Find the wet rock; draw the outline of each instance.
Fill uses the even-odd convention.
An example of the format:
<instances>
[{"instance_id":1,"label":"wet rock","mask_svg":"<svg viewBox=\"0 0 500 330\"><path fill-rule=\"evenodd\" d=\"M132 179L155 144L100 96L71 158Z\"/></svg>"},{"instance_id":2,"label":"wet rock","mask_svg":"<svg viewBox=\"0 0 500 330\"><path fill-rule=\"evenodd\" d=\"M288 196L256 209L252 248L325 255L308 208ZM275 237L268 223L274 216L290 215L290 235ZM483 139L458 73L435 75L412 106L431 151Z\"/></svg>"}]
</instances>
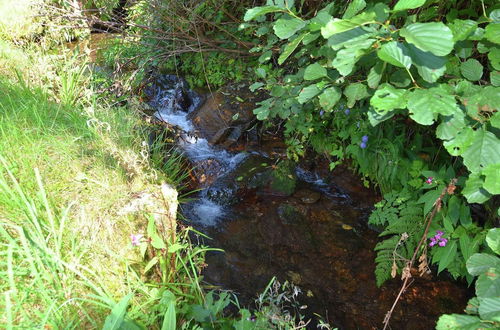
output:
<instances>
[{"instance_id":1,"label":"wet rock","mask_svg":"<svg viewBox=\"0 0 500 330\"><path fill-rule=\"evenodd\" d=\"M317 202L318 202L321 197L321 193L312 190L306 189L302 189L297 191L294 195L294 196L302 201L302 203L307 204L313 204Z\"/></svg>"},{"instance_id":2,"label":"wet rock","mask_svg":"<svg viewBox=\"0 0 500 330\"><path fill-rule=\"evenodd\" d=\"M190 90L186 81L182 78L175 75L166 74L151 78L151 82L146 85L143 91L145 95L149 100L149 104L158 110L161 115L162 110L174 111L181 111L188 112L192 111L202 103L203 98L198 94L192 90Z\"/></svg>"},{"instance_id":3,"label":"wet rock","mask_svg":"<svg viewBox=\"0 0 500 330\"><path fill-rule=\"evenodd\" d=\"M247 84L238 84L227 86L209 96L203 105L198 109L190 114L189 117L199 132L201 136L207 139L212 144L220 144L226 147L229 147L237 142L245 131L249 129L256 120L252 110L258 107L256 103L262 100L263 96L250 91Z\"/></svg>"},{"instance_id":4,"label":"wet rock","mask_svg":"<svg viewBox=\"0 0 500 330\"><path fill-rule=\"evenodd\" d=\"M282 204L277 208L278 215L281 220L284 224L297 224L301 223L305 220L304 219L303 215L297 208L290 204Z\"/></svg>"}]
</instances>

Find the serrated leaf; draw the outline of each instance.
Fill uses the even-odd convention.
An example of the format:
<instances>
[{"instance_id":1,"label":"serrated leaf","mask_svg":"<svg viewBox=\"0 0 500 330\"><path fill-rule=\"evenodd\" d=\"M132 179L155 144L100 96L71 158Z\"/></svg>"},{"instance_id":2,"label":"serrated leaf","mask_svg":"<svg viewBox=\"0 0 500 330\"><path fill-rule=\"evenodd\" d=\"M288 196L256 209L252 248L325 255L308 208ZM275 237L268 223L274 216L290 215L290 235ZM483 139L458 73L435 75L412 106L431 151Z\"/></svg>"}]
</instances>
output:
<instances>
[{"instance_id":1,"label":"serrated leaf","mask_svg":"<svg viewBox=\"0 0 500 330\"><path fill-rule=\"evenodd\" d=\"M500 85L500 71L491 71L490 74L490 81L493 86L499 87Z\"/></svg>"},{"instance_id":2,"label":"serrated leaf","mask_svg":"<svg viewBox=\"0 0 500 330\"><path fill-rule=\"evenodd\" d=\"M351 18L366 7L366 3L365 0L353 0L349 5L346 10L342 18L345 19L349 19Z\"/></svg>"},{"instance_id":3,"label":"serrated leaf","mask_svg":"<svg viewBox=\"0 0 500 330\"><path fill-rule=\"evenodd\" d=\"M367 39L373 35L373 33L367 31L361 27L358 27L351 30L346 31L341 33L335 34L328 38L328 45L332 47L332 49L337 50L343 48L346 44L358 42L358 41Z\"/></svg>"},{"instance_id":4,"label":"serrated leaf","mask_svg":"<svg viewBox=\"0 0 500 330\"><path fill-rule=\"evenodd\" d=\"M305 36L305 33L300 35L292 41L288 43L285 47L283 51L280 55L278 59L278 65L282 65L286 60L295 50Z\"/></svg>"},{"instance_id":5,"label":"serrated leaf","mask_svg":"<svg viewBox=\"0 0 500 330\"><path fill-rule=\"evenodd\" d=\"M376 15L374 12L365 12L355 16L350 19L340 20L335 18L328 22L326 26L321 29L321 32L324 38L326 39L330 38L333 34L341 33L367 24L374 23Z\"/></svg>"},{"instance_id":6,"label":"serrated leaf","mask_svg":"<svg viewBox=\"0 0 500 330\"><path fill-rule=\"evenodd\" d=\"M431 83L436 82L438 78L442 76L446 70L446 65L447 59L444 57L436 56L430 52L426 52L410 44L405 45L409 52L413 65L415 65L420 76L426 81Z\"/></svg>"},{"instance_id":7,"label":"serrated leaf","mask_svg":"<svg viewBox=\"0 0 500 330\"><path fill-rule=\"evenodd\" d=\"M500 23L491 23L486 26L484 36L487 40L491 42L496 44L500 44Z\"/></svg>"},{"instance_id":8,"label":"serrated leaf","mask_svg":"<svg viewBox=\"0 0 500 330\"><path fill-rule=\"evenodd\" d=\"M451 30L453 34L453 39L455 42L463 40L466 40L477 28L477 22L472 20L464 20L456 19L452 22L448 26Z\"/></svg>"},{"instance_id":9,"label":"serrated leaf","mask_svg":"<svg viewBox=\"0 0 500 330\"><path fill-rule=\"evenodd\" d=\"M376 41L373 39L368 39L366 40L362 40L355 44L352 44L348 47L343 49L338 52L335 58L332 62L332 66L337 69L337 70L341 75L346 76L352 73L355 65L361 56L362 56L367 52L366 49L370 47Z\"/></svg>"},{"instance_id":10,"label":"serrated leaf","mask_svg":"<svg viewBox=\"0 0 500 330\"><path fill-rule=\"evenodd\" d=\"M274 32L278 38L283 39L287 39L294 35L298 31L307 25L304 21L298 18L292 17L294 18L281 18L276 21L273 27Z\"/></svg>"},{"instance_id":11,"label":"serrated leaf","mask_svg":"<svg viewBox=\"0 0 500 330\"><path fill-rule=\"evenodd\" d=\"M436 135L439 139L444 140L450 140L456 137L458 133L465 127L465 122L464 115L457 112L456 114L442 117L441 124L437 127L436 131Z\"/></svg>"},{"instance_id":12,"label":"serrated leaf","mask_svg":"<svg viewBox=\"0 0 500 330\"><path fill-rule=\"evenodd\" d=\"M483 129L479 129L474 132L472 143L462 155L464 163L471 172L478 172L482 169L491 164L496 164L500 163L500 140L492 133Z\"/></svg>"},{"instance_id":13,"label":"serrated leaf","mask_svg":"<svg viewBox=\"0 0 500 330\"><path fill-rule=\"evenodd\" d=\"M449 54L453 48L453 35L451 31L447 26L440 22L433 22L431 23L414 23L400 30L400 35L406 39L406 41L414 45L421 50L430 52L437 56L445 56Z\"/></svg>"},{"instance_id":14,"label":"serrated leaf","mask_svg":"<svg viewBox=\"0 0 500 330\"><path fill-rule=\"evenodd\" d=\"M399 69L397 70L391 74L389 81L392 84L397 87L403 88L404 87L408 87L406 86L410 85L411 81L409 74L404 70Z\"/></svg>"},{"instance_id":15,"label":"serrated leaf","mask_svg":"<svg viewBox=\"0 0 500 330\"><path fill-rule=\"evenodd\" d=\"M337 103L340 100L341 96L341 92L339 88L337 87L329 87L328 89L327 87L319 97L319 103L321 107L327 111L331 110Z\"/></svg>"},{"instance_id":16,"label":"serrated leaf","mask_svg":"<svg viewBox=\"0 0 500 330\"><path fill-rule=\"evenodd\" d=\"M479 276L476 282L476 295L483 298L492 297L500 297L500 276L497 267L496 271L487 273Z\"/></svg>"},{"instance_id":17,"label":"serrated leaf","mask_svg":"<svg viewBox=\"0 0 500 330\"><path fill-rule=\"evenodd\" d=\"M486 239L487 244L496 254L500 254L500 228L494 228L489 230Z\"/></svg>"},{"instance_id":18,"label":"serrated leaf","mask_svg":"<svg viewBox=\"0 0 500 330\"><path fill-rule=\"evenodd\" d=\"M491 196L483 187L484 181L477 175L471 174L467 180L464 188L462 191L462 193L469 203L483 203L487 201Z\"/></svg>"},{"instance_id":19,"label":"serrated leaf","mask_svg":"<svg viewBox=\"0 0 500 330\"><path fill-rule=\"evenodd\" d=\"M367 79L367 83L370 88L375 89L377 88L379 84L382 77L382 74L385 68L385 67L384 63L380 62L376 62L378 63L370 69Z\"/></svg>"},{"instance_id":20,"label":"serrated leaf","mask_svg":"<svg viewBox=\"0 0 500 330\"><path fill-rule=\"evenodd\" d=\"M488 54L488 58L492 66L495 70L500 70L500 47L493 47Z\"/></svg>"},{"instance_id":21,"label":"serrated leaf","mask_svg":"<svg viewBox=\"0 0 500 330\"><path fill-rule=\"evenodd\" d=\"M378 57L384 61L389 63L398 67L405 68L409 69L411 67L412 61L409 55L407 55L408 51L403 44L395 41L393 41L383 44L377 52Z\"/></svg>"},{"instance_id":22,"label":"serrated leaf","mask_svg":"<svg viewBox=\"0 0 500 330\"><path fill-rule=\"evenodd\" d=\"M463 154L472 143L473 141L474 132L470 126L466 126L460 131L459 131L456 137L448 141L444 141L443 144L447 150L450 155L454 156L458 156Z\"/></svg>"},{"instance_id":23,"label":"serrated leaf","mask_svg":"<svg viewBox=\"0 0 500 330\"><path fill-rule=\"evenodd\" d=\"M310 85L302 89L298 97L298 103L303 104L310 100L321 92L319 88L314 84L315 85Z\"/></svg>"},{"instance_id":24,"label":"serrated leaf","mask_svg":"<svg viewBox=\"0 0 500 330\"><path fill-rule=\"evenodd\" d=\"M406 10L413 9L420 7L424 4L426 0L399 0L394 7L393 11L395 12L400 11Z\"/></svg>"},{"instance_id":25,"label":"serrated leaf","mask_svg":"<svg viewBox=\"0 0 500 330\"><path fill-rule=\"evenodd\" d=\"M490 298L484 298L480 300L480 304L478 309L480 317L485 320L491 320L500 322L500 297L494 297Z\"/></svg>"},{"instance_id":26,"label":"serrated leaf","mask_svg":"<svg viewBox=\"0 0 500 330\"><path fill-rule=\"evenodd\" d=\"M374 107L377 112L382 113L396 109L401 109L406 108L406 90L402 89L395 89L392 85L388 84L382 84L372 97L369 103Z\"/></svg>"},{"instance_id":27,"label":"serrated leaf","mask_svg":"<svg viewBox=\"0 0 500 330\"><path fill-rule=\"evenodd\" d=\"M427 90L419 89L411 93L408 102L408 108L410 112L410 117L421 125L432 125L438 113L444 115L451 115L460 111L456 103L454 96L446 93L442 88L432 88Z\"/></svg>"},{"instance_id":28,"label":"serrated leaf","mask_svg":"<svg viewBox=\"0 0 500 330\"><path fill-rule=\"evenodd\" d=\"M474 316L458 314L445 314L440 317L438 321L436 326L436 330L473 330L480 329L483 325L481 321L478 317Z\"/></svg>"},{"instance_id":29,"label":"serrated leaf","mask_svg":"<svg viewBox=\"0 0 500 330\"><path fill-rule=\"evenodd\" d=\"M462 63L460 67L460 70L463 76L467 79L472 81L476 81L480 80L483 74L483 67L480 62L475 59L468 59L468 60Z\"/></svg>"},{"instance_id":30,"label":"serrated leaf","mask_svg":"<svg viewBox=\"0 0 500 330\"><path fill-rule=\"evenodd\" d=\"M306 67L305 71L304 72L304 80L313 80L328 76L327 75L327 69L318 63L316 62Z\"/></svg>"},{"instance_id":31,"label":"serrated leaf","mask_svg":"<svg viewBox=\"0 0 500 330\"><path fill-rule=\"evenodd\" d=\"M477 88L475 93L467 97L462 97L462 103L466 106L467 112L471 117L476 119L479 113L493 113L496 111L500 110L500 88L491 86L485 86L487 87Z\"/></svg>"},{"instance_id":32,"label":"serrated leaf","mask_svg":"<svg viewBox=\"0 0 500 330\"><path fill-rule=\"evenodd\" d=\"M489 193L493 195L500 194L500 163L496 163L498 164L491 164L487 166L483 169L482 173L485 177L483 188L487 190Z\"/></svg>"},{"instance_id":33,"label":"serrated leaf","mask_svg":"<svg viewBox=\"0 0 500 330\"><path fill-rule=\"evenodd\" d=\"M249 21L259 17L266 14L274 12L282 12L283 10L284 9L276 6L262 6L260 7L255 7L248 10L246 12L244 16L244 21Z\"/></svg>"},{"instance_id":34,"label":"serrated leaf","mask_svg":"<svg viewBox=\"0 0 500 330\"><path fill-rule=\"evenodd\" d=\"M500 259L496 256L490 254L484 253L476 253L470 257L466 264L467 269L470 274L474 276L478 276L486 273L493 269L497 268L500 269Z\"/></svg>"},{"instance_id":35,"label":"serrated leaf","mask_svg":"<svg viewBox=\"0 0 500 330\"><path fill-rule=\"evenodd\" d=\"M356 101L361 100L369 96L367 89L365 85L361 83L352 83L354 84L349 84L344 90L344 94L347 98L347 106L349 107L353 107L356 102Z\"/></svg>"}]
</instances>

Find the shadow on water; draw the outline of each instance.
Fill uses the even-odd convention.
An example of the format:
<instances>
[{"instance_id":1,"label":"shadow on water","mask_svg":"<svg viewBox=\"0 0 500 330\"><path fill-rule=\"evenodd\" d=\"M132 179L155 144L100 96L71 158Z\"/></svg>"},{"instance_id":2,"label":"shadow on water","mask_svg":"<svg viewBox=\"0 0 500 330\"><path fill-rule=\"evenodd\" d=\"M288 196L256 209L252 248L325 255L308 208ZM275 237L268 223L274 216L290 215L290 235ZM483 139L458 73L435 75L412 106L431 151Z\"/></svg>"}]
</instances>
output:
<instances>
[{"instance_id":1,"label":"shadow on water","mask_svg":"<svg viewBox=\"0 0 500 330\"><path fill-rule=\"evenodd\" d=\"M208 283L237 292L241 303L249 305L259 292L263 290L273 276L291 281L302 289L302 302L307 305L307 317L317 313L341 329L380 329L384 316L391 306L401 284L396 278L380 288L376 288L374 274L374 247L377 242L377 233L366 227L367 219L376 197L374 193L362 187L356 177L347 170L340 168L322 179L316 174L321 166L316 165L305 168L280 169L263 146L235 153L212 146L205 138L183 139L179 146L193 162L203 169L203 164L210 163L209 170L202 174L213 177L203 183L197 200L184 206L184 212L192 225L212 238L207 243L226 252L207 254L207 267L204 272L204 278ZM416 279L396 308L391 323L392 329L432 329L439 315L444 313L461 312L468 297L468 290L446 279ZM169 86L162 85L161 90L154 83L150 88L150 96L158 110L156 117L162 119L173 118L175 123L187 131L195 129L187 116L194 117L192 105L187 112L171 104L189 103L183 97L191 95L181 78L169 76ZM285 179L272 176L281 171Z\"/></svg>"}]
</instances>

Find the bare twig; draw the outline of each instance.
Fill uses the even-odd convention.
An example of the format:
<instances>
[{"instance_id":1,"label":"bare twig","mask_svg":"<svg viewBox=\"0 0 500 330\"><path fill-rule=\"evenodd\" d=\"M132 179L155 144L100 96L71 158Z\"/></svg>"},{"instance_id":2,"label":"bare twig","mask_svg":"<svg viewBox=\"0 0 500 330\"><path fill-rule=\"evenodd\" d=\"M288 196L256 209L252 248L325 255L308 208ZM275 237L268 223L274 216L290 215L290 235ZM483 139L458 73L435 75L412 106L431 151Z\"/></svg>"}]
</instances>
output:
<instances>
[{"instance_id":1,"label":"bare twig","mask_svg":"<svg viewBox=\"0 0 500 330\"><path fill-rule=\"evenodd\" d=\"M426 241L428 232L433 219L437 213L441 209L442 203L442 199L448 194L453 194L455 189L455 185L458 180L454 178L447 187L443 188L441 193L434 203L433 211L426 217L426 225L425 230L417 246L414 251L412 258L408 261L403 271L402 278L404 281L400 290L391 308L387 313L384 318L383 324L384 324L383 330L387 328L392 315L394 310L402 295L410 285L409 281L412 277L410 271L415 261L421 246Z\"/></svg>"}]
</instances>

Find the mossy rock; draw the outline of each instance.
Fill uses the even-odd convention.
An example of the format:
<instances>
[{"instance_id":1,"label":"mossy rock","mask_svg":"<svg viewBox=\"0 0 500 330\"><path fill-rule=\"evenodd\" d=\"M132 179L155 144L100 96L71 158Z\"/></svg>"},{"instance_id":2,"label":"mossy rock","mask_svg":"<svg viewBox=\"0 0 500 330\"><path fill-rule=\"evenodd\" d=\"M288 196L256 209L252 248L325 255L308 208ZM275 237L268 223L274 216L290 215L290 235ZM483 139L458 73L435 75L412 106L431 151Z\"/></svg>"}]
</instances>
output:
<instances>
[{"instance_id":1,"label":"mossy rock","mask_svg":"<svg viewBox=\"0 0 500 330\"><path fill-rule=\"evenodd\" d=\"M289 196L293 194L295 190L297 182L297 177L295 171L296 164L289 160L284 160L279 163L273 171L272 169L271 176L270 189L273 191L285 196Z\"/></svg>"}]
</instances>

